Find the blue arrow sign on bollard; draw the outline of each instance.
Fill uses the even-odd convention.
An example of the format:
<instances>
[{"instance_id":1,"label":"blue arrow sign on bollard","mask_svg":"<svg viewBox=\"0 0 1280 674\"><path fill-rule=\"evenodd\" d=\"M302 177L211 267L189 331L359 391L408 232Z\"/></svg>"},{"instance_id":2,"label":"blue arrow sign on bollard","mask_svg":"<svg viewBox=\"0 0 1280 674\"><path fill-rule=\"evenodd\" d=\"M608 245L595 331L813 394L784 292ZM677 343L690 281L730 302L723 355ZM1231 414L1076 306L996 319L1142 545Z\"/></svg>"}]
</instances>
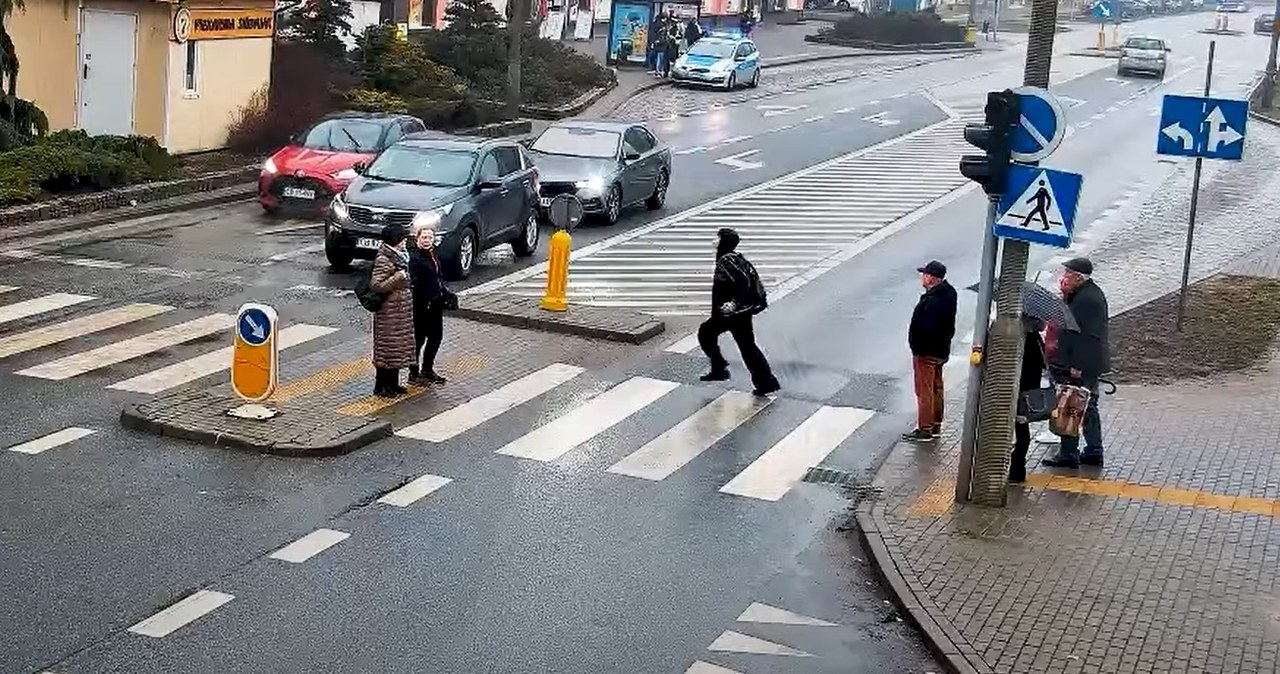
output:
<instances>
[{"instance_id":1,"label":"blue arrow sign on bollard","mask_svg":"<svg viewBox=\"0 0 1280 674\"><path fill-rule=\"evenodd\" d=\"M1248 113L1248 101L1176 95L1164 95L1156 150L1158 154L1238 161L1242 159Z\"/></svg>"},{"instance_id":2,"label":"blue arrow sign on bollard","mask_svg":"<svg viewBox=\"0 0 1280 674\"><path fill-rule=\"evenodd\" d=\"M263 310L251 306L240 313L237 328L240 338L249 345L259 346L265 343L273 331L272 321Z\"/></svg>"},{"instance_id":3,"label":"blue arrow sign on bollard","mask_svg":"<svg viewBox=\"0 0 1280 674\"><path fill-rule=\"evenodd\" d=\"M1056 98L1043 89L1031 87L1023 87L1013 90L1020 98L1020 118L1018 127L1014 130L1011 140L1011 156L1014 161L1022 163L1031 163L1041 161L1055 151L1065 137L1066 127L1065 113Z\"/></svg>"},{"instance_id":4,"label":"blue arrow sign on bollard","mask_svg":"<svg viewBox=\"0 0 1280 674\"><path fill-rule=\"evenodd\" d=\"M1114 9L1111 3L1107 0L1095 0L1092 5L1092 16L1097 19L1104 20L1112 18L1114 14Z\"/></svg>"}]
</instances>

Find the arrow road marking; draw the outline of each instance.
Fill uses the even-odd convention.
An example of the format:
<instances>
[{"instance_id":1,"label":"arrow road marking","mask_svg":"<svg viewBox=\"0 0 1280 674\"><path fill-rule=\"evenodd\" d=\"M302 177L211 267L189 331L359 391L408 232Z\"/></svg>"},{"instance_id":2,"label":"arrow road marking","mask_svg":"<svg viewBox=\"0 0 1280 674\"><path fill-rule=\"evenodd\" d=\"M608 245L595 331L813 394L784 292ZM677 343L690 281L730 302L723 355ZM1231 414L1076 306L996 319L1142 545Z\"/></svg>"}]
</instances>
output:
<instances>
[{"instance_id":1,"label":"arrow road marking","mask_svg":"<svg viewBox=\"0 0 1280 674\"><path fill-rule=\"evenodd\" d=\"M808 107L808 105L757 105L756 109L762 111L765 118L789 114Z\"/></svg>"},{"instance_id":2,"label":"arrow road marking","mask_svg":"<svg viewBox=\"0 0 1280 674\"><path fill-rule=\"evenodd\" d=\"M702 146L698 146L672 152L677 155L683 155L696 153L703 152L707 151L709 148Z\"/></svg>"},{"instance_id":3,"label":"arrow road marking","mask_svg":"<svg viewBox=\"0 0 1280 674\"><path fill-rule=\"evenodd\" d=\"M1106 77L1105 81L1118 83L1121 86L1128 86L1131 81L1127 80L1114 77Z\"/></svg>"},{"instance_id":4,"label":"arrow road marking","mask_svg":"<svg viewBox=\"0 0 1280 674\"><path fill-rule=\"evenodd\" d=\"M737 171L760 168L765 165L761 162L745 160L745 158L756 154L760 151L755 149L742 152L719 159L715 163L721 164L732 167Z\"/></svg>"},{"instance_id":5,"label":"arrow road marking","mask_svg":"<svg viewBox=\"0 0 1280 674\"><path fill-rule=\"evenodd\" d=\"M896 125L901 122L898 120L888 118L888 111L883 111L862 118L862 121L867 121L872 122L880 126L884 127Z\"/></svg>"},{"instance_id":6,"label":"arrow road marking","mask_svg":"<svg viewBox=\"0 0 1280 674\"><path fill-rule=\"evenodd\" d=\"M1179 141L1184 150L1191 150L1194 144L1194 137L1190 131L1182 127L1180 123L1175 122L1162 129L1162 133L1172 140Z\"/></svg>"},{"instance_id":7,"label":"arrow road marking","mask_svg":"<svg viewBox=\"0 0 1280 674\"><path fill-rule=\"evenodd\" d=\"M1056 97L1062 102L1065 103L1069 103L1068 107L1071 108L1079 107L1088 101L1060 95Z\"/></svg>"},{"instance_id":8,"label":"arrow road marking","mask_svg":"<svg viewBox=\"0 0 1280 674\"><path fill-rule=\"evenodd\" d=\"M1209 125L1208 138L1208 152L1216 152L1220 145L1230 145L1241 140L1244 136L1228 124L1220 107L1215 107L1205 119Z\"/></svg>"},{"instance_id":9,"label":"arrow road marking","mask_svg":"<svg viewBox=\"0 0 1280 674\"><path fill-rule=\"evenodd\" d=\"M1020 115L1020 125L1041 147L1046 148L1049 146L1050 142L1030 121L1025 115Z\"/></svg>"}]
</instances>

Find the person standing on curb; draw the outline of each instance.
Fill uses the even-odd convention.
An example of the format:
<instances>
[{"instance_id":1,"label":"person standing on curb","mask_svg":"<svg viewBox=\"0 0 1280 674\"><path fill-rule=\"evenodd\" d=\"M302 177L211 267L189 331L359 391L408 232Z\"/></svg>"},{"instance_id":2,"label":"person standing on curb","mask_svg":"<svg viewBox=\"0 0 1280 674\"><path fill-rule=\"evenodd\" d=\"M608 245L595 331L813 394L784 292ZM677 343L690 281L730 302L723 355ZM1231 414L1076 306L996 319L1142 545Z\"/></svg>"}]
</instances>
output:
<instances>
[{"instance_id":1,"label":"person standing on curb","mask_svg":"<svg viewBox=\"0 0 1280 674\"><path fill-rule=\"evenodd\" d=\"M434 362L442 342L443 332L443 317L446 306L446 298L451 294L444 282L434 246L437 229L433 223L415 226L413 239L414 244L409 250L409 268L412 290L415 363L410 366L409 382L416 385L440 385L446 383L446 379L434 370Z\"/></svg>"},{"instance_id":2,"label":"person standing on curb","mask_svg":"<svg viewBox=\"0 0 1280 674\"><path fill-rule=\"evenodd\" d=\"M945 279L947 269L941 262L934 260L919 268L924 291L913 312L908 333L908 341L912 356L914 387L917 400L917 427L902 437L905 441L929 441L939 438L944 411L942 369L950 356L952 340L954 336L958 300L956 291Z\"/></svg>"},{"instance_id":3,"label":"person standing on curb","mask_svg":"<svg viewBox=\"0 0 1280 674\"><path fill-rule=\"evenodd\" d=\"M374 394L383 397L394 397L408 393L399 383L399 371L414 364L414 343L411 284L408 268L408 254L406 248L407 230L400 225L388 224L381 231L382 243L375 258L371 272L370 283L373 290L382 295L383 301L373 318L373 363L376 372Z\"/></svg>"},{"instance_id":4,"label":"person standing on curb","mask_svg":"<svg viewBox=\"0 0 1280 674\"><path fill-rule=\"evenodd\" d=\"M1024 344L1019 383L1019 391L1021 395L1041 388L1044 372L1046 368L1045 346L1040 334L1044 327L1043 322L1025 315L1022 317L1024 333ZM1031 443L1030 424L1025 420L1015 419L1015 446L1011 456L1009 475L1009 483L1023 483L1026 478L1026 457Z\"/></svg>"},{"instance_id":5,"label":"person standing on curb","mask_svg":"<svg viewBox=\"0 0 1280 674\"><path fill-rule=\"evenodd\" d=\"M1108 331L1109 310L1104 291L1092 280L1093 264L1088 258L1078 257L1063 262L1064 269L1058 286L1079 329L1056 331L1056 345L1050 358L1049 366L1057 382L1074 384L1088 389L1090 396L1084 413L1081 433L1086 441L1083 453L1078 450L1080 438L1076 436L1062 436L1058 455L1043 460L1044 465L1053 467L1076 468L1080 465L1103 466L1102 433L1098 408L1099 380L1110 368Z\"/></svg>"},{"instance_id":6,"label":"person standing on curb","mask_svg":"<svg viewBox=\"0 0 1280 674\"><path fill-rule=\"evenodd\" d=\"M715 271L713 276L711 316L700 326L697 334L699 343L710 362L710 371L699 379L706 382L729 380L731 372L718 344L719 336L728 331L736 343L745 365L751 374L755 396L766 396L780 391L780 384L774 375L766 358L755 342L752 317L767 308L766 292L755 268L741 253L735 252L741 237L731 227L718 230Z\"/></svg>"}]
</instances>

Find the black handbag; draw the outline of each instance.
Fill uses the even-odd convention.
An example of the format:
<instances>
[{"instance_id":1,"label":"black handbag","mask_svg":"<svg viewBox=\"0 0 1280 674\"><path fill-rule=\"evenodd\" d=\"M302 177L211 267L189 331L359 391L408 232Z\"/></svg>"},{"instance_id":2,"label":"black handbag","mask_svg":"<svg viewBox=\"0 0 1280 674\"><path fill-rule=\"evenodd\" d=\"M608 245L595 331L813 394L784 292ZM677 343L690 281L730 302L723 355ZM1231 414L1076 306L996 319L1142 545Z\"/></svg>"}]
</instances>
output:
<instances>
[{"instance_id":1,"label":"black handbag","mask_svg":"<svg viewBox=\"0 0 1280 674\"><path fill-rule=\"evenodd\" d=\"M1050 386L1023 392L1018 398L1017 413L1019 422L1033 423L1046 421L1050 419L1053 411L1058 403L1058 397L1056 386L1051 384Z\"/></svg>"},{"instance_id":2,"label":"black handbag","mask_svg":"<svg viewBox=\"0 0 1280 674\"><path fill-rule=\"evenodd\" d=\"M447 311L456 311L459 307L459 301L457 295L447 288L445 288L440 299L442 308Z\"/></svg>"},{"instance_id":3,"label":"black handbag","mask_svg":"<svg viewBox=\"0 0 1280 674\"><path fill-rule=\"evenodd\" d=\"M360 277L356 284L354 291L357 299L361 305L367 310L374 313L380 310L386 299L385 295L379 292L372 287L372 269L368 273Z\"/></svg>"}]
</instances>

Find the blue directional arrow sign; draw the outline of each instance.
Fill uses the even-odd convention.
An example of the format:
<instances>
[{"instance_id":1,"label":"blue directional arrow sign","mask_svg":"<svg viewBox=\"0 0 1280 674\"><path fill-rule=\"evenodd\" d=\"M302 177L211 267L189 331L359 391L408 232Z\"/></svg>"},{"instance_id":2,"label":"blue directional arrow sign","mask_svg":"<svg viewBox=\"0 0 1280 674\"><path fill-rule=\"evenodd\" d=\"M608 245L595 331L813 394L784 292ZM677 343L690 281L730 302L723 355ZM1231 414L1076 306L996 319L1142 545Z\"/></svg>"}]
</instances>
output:
<instances>
[{"instance_id":1,"label":"blue directional arrow sign","mask_svg":"<svg viewBox=\"0 0 1280 674\"><path fill-rule=\"evenodd\" d=\"M1011 138L1011 156L1014 161L1026 163L1038 162L1049 156L1062 142L1066 130L1065 115L1061 106L1055 98L1045 90L1032 87L1022 87L1014 90L1020 101L1020 121Z\"/></svg>"},{"instance_id":2,"label":"blue directional arrow sign","mask_svg":"<svg viewBox=\"0 0 1280 674\"><path fill-rule=\"evenodd\" d=\"M1012 165L1007 175L1007 189L998 206L998 216L993 232L999 237L1064 248L1071 244L1077 207L1083 181L1083 175L1032 166Z\"/></svg>"},{"instance_id":3,"label":"blue directional arrow sign","mask_svg":"<svg viewBox=\"0 0 1280 674\"><path fill-rule=\"evenodd\" d=\"M1156 150L1158 154L1238 161L1242 159L1248 113L1248 101L1241 100L1175 95L1164 95Z\"/></svg>"},{"instance_id":4,"label":"blue directional arrow sign","mask_svg":"<svg viewBox=\"0 0 1280 674\"><path fill-rule=\"evenodd\" d=\"M1092 5L1092 17L1104 20L1112 17L1114 12L1112 4L1107 0L1095 0Z\"/></svg>"},{"instance_id":5,"label":"blue directional arrow sign","mask_svg":"<svg viewBox=\"0 0 1280 674\"><path fill-rule=\"evenodd\" d=\"M271 320L265 312L255 307L248 307L240 313L237 323L238 334L243 341L252 346L259 346L267 342L273 331Z\"/></svg>"}]
</instances>

